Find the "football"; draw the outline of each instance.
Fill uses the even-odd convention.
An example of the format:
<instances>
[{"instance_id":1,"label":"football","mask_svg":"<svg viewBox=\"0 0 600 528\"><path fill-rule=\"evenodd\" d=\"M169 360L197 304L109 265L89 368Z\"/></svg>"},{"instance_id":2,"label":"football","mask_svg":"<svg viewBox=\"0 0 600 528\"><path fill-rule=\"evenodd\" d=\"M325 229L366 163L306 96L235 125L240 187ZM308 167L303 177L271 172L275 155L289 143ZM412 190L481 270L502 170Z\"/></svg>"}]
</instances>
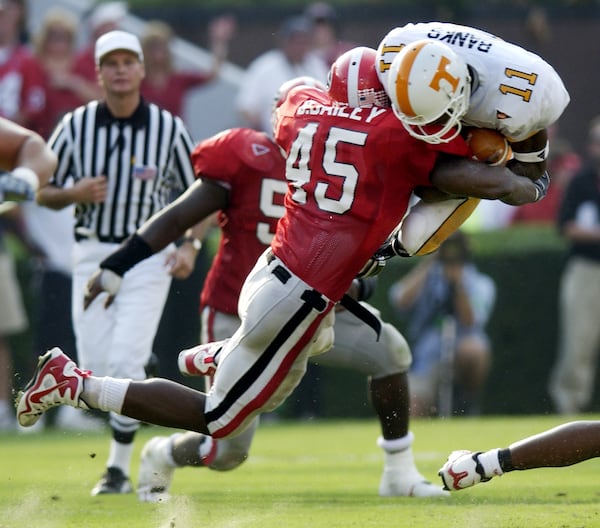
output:
<instances>
[{"instance_id":1,"label":"football","mask_svg":"<svg viewBox=\"0 0 600 528\"><path fill-rule=\"evenodd\" d=\"M474 159L481 161L492 166L503 165L512 157L512 150L506 138L499 132L493 129L477 128L471 128L467 130L466 141L470 146Z\"/></svg>"}]
</instances>

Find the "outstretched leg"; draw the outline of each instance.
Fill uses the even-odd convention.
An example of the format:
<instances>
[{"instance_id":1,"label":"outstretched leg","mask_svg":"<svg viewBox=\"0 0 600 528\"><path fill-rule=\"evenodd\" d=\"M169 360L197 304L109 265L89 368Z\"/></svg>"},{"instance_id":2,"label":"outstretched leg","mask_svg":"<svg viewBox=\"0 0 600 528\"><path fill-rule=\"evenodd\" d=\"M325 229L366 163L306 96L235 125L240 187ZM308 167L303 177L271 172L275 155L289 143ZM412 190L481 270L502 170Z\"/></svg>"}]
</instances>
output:
<instances>
[{"instance_id":1,"label":"outstretched leg","mask_svg":"<svg viewBox=\"0 0 600 528\"><path fill-rule=\"evenodd\" d=\"M40 357L34 376L17 398L17 417L20 424L27 427L35 424L45 411L57 405L67 405L87 409L92 408L124 415L150 423L208 434L204 416L205 394L168 380L154 378L144 381L135 381L106 377L93 377L89 371L82 370L57 347Z\"/></svg>"}]
</instances>

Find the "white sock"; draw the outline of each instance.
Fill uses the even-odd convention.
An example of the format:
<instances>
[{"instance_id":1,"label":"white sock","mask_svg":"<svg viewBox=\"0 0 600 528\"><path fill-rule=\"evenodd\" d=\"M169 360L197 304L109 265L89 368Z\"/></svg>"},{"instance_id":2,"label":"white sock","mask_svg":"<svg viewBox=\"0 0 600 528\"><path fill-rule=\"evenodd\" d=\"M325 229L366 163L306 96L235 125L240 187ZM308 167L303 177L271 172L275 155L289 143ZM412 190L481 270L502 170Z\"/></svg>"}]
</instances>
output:
<instances>
[{"instance_id":1,"label":"white sock","mask_svg":"<svg viewBox=\"0 0 600 528\"><path fill-rule=\"evenodd\" d=\"M500 464L498 456L499 449L497 448L479 454L478 459L484 470L484 474L486 477L499 476L503 474Z\"/></svg>"},{"instance_id":2,"label":"white sock","mask_svg":"<svg viewBox=\"0 0 600 528\"><path fill-rule=\"evenodd\" d=\"M125 476L129 476L129 469L134 445L133 442L126 444L120 443L112 439L111 442L109 456L107 462L107 467L116 467L122 470Z\"/></svg>"},{"instance_id":3,"label":"white sock","mask_svg":"<svg viewBox=\"0 0 600 528\"><path fill-rule=\"evenodd\" d=\"M405 436L395 439L386 439L380 436L377 441L378 446L382 448L385 452L389 453L393 453L402 451L410 447L414 440L414 434L409 431Z\"/></svg>"},{"instance_id":4,"label":"white sock","mask_svg":"<svg viewBox=\"0 0 600 528\"><path fill-rule=\"evenodd\" d=\"M379 437L377 442L384 452L384 471L389 471L400 472L407 478L422 478L416 467L412 450L412 444L414 440L414 434L410 432L403 437L395 439L386 439Z\"/></svg>"},{"instance_id":5,"label":"white sock","mask_svg":"<svg viewBox=\"0 0 600 528\"><path fill-rule=\"evenodd\" d=\"M125 397L127 391L131 380L127 379L120 379L108 377L96 377L92 376L84 380L84 388L80 398L91 407L99 409L103 411L111 411L120 414L122 409Z\"/></svg>"}]
</instances>

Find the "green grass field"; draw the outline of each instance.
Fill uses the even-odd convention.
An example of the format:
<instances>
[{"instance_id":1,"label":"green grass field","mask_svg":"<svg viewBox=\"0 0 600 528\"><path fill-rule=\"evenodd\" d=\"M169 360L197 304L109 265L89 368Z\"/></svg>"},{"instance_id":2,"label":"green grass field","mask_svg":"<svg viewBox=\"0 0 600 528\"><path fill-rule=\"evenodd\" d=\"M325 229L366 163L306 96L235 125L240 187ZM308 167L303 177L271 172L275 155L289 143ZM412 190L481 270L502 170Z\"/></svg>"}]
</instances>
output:
<instances>
[{"instance_id":1,"label":"green grass field","mask_svg":"<svg viewBox=\"0 0 600 528\"><path fill-rule=\"evenodd\" d=\"M369 527L406 527L583 528L600 526L600 458L567 468L514 472L443 499L378 498L377 489L382 466L382 455L375 443L378 432L377 421L369 420L263 424L257 433L250 459L236 471L219 473L200 468L185 468L176 473L172 488L173 498L165 504L145 504L137 502L135 495L90 497L89 491L102 473L108 447L108 434L97 433L86 435L53 431L30 435L0 434L0 528L90 528L94 527L163 528L214 527L218 528ZM455 449L484 449L503 446L515 440L561 423L561 416L500 418L413 420L412 428L416 436L414 451L419 468L428 477L437 481L437 470L449 452ZM145 440L156 434L169 434L168 430L144 426L136 443L133 479L136 483L139 453Z\"/></svg>"}]
</instances>

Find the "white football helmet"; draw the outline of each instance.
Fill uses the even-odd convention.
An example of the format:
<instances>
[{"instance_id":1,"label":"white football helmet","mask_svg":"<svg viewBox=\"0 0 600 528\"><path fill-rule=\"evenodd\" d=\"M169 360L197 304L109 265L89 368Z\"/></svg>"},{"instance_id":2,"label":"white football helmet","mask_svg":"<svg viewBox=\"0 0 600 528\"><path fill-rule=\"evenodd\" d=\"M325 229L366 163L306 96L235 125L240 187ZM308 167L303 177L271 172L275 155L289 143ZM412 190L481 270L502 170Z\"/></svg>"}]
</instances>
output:
<instances>
[{"instance_id":1,"label":"white football helmet","mask_svg":"<svg viewBox=\"0 0 600 528\"><path fill-rule=\"evenodd\" d=\"M337 102L353 108L378 106L379 107L390 107L390 101L379 79L375 68L376 58L376 50L361 46L349 50L338 57L332 65L329 72L328 85L329 94Z\"/></svg>"},{"instance_id":2,"label":"white football helmet","mask_svg":"<svg viewBox=\"0 0 600 528\"><path fill-rule=\"evenodd\" d=\"M467 112L469 106L471 78L466 63L450 48L441 42L430 40L419 40L406 45L395 57L391 65L387 89L391 100L394 113L412 136L432 144L449 142L459 134L461 127L461 120ZM425 129L426 125L435 125Z\"/></svg>"}]
</instances>

